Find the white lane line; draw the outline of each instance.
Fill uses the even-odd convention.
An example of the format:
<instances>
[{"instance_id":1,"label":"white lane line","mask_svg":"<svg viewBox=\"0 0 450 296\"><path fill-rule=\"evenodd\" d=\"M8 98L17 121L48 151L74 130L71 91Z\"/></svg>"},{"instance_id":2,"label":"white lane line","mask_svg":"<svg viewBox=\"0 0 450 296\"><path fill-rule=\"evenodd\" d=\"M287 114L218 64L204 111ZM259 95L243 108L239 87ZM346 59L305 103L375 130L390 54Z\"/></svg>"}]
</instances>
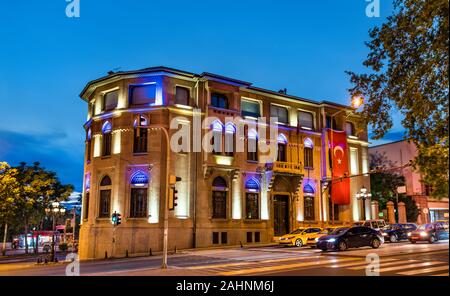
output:
<instances>
[{"instance_id":1,"label":"white lane line","mask_svg":"<svg viewBox=\"0 0 450 296\"><path fill-rule=\"evenodd\" d=\"M328 266L329 267L334 268L351 267L355 267L363 265L365 266L369 264L369 263L364 260L358 263L352 262L354 263L348 263L336 264ZM394 261L399 261L399 259L381 259L382 263Z\"/></svg>"},{"instance_id":2,"label":"white lane line","mask_svg":"<svg viewBox=\"0 0 450 296\"><path fill-rule=\"evenodd\" d=\"M398 261L390 262L386 263L380 262L380 267L386 266L390 266L394 265L410 263L416 262L420 262L417 260L396 260ZM357 267L352 267L348 269L355 270L361 270L366 268L366 266L361 266Z\"/></svg>"},{"instance_id":3,"label":"white lane line","mask_svg":"<svg viewBox=\"0 0 450 296\"><path fill-rule=\"evenodd\" d=\"M430 262L425 262L407 265L397 266L385 268L381 268L380 271L380 273L391 271L393 271L407 269L422 267L426 267L439 264L443 264L442 263L441 261L432 261Z\"/></svg>"},{"instance_id":4,"label":"white lane line","mask_svg":"<svg viewBox=\"0 0 450 296\"><path fill-rule=\"evenodd\" d=\"M440 266L428 268L416 270L408 271L399 273L397 274L406 275L414 275L428 273L445 270L448 270L448 265L444 265L446 266ZM446 262L442 262L443 264ZM448 276L448 273L447 274Z\"/></svg>"}]
</instances>

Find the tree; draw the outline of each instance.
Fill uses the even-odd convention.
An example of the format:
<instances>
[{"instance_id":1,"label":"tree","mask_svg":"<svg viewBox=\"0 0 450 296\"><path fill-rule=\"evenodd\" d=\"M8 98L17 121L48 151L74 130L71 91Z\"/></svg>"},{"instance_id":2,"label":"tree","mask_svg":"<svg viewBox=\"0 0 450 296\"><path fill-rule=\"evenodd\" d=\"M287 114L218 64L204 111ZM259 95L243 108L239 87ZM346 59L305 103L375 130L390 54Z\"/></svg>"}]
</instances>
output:
<instances>
[{"instance_id":1,"label":"tree","mask_svg":"<svg viewBox=\"0 0 450 296\"><path fill-rule=\"evenodd\" d=\"M6 243L8 231L8 224L11 223L15 216L15 211L17 210L16 203L19 192L19 184L17 181L16 177L18 173L16 169L11 168L6 162L0 162L0 221L4 226L3 240L2 249L2 253L5 254L6 250Z\"/></svg>"},{"instance_id":2,"label":"tree","mask_svg":"<svg viewBox=\"0 0 450 296\"><path fill-rule=\"evenodd\" d=\"M25 236L28 234L30 224L39 224L42 220L45 214L45 209L53 201L59 201L66 200L67 198L73 190L73 185L62 185L54 172L48 171L41 167L39 162L36 162L31 166L26 165L23 161L17 168L18 173L17 178L20 187L19 196L17 202L18 214L22 220ZM28 242L25 238L25 252L28 253Z\"/></svg>"},{"instance_id":3,"label":"tree","mask_svg":"<svg viewBox=\"0 0 450 296\"><path fill-rule=\"evenodd\" d=\"M366 101L361 118L361 124L370 124L374 131L374 139L382 138L393 125L391 112L395 107L404 117L402 123L405 128L405 138L414 142L418 149L418 155L412 165L424 175L424 181L434 189L433 197L448 197L449 131L449 103L448 99L449 91L448 71L449 67L449 18L449 0L394 0L394 12L382 26L371 29L369 33L371 40L366 43L370 51L363 64L369 69L370 74L358 74L348 71L353 87L349 90L352 96L363 96Z\"/></svg>"}]
</instances>

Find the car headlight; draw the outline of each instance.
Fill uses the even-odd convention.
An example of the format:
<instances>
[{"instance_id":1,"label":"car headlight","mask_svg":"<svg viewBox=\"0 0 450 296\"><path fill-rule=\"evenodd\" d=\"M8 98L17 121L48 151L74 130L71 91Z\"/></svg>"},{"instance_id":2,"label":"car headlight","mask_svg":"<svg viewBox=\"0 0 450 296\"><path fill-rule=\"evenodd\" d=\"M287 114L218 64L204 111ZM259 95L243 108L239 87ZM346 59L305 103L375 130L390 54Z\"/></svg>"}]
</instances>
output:
<instances>
[{"instance_id":1,"label":"car headlight","mask_svg":"<svg viewBox=\"0 0 450 296\"><path fill-rule=\"evenodd\" d=\"M428 236L428 233L424 231L422 231L421 233L420 231L420 236L424 237Z\"/></svg>"},{"instance_id":2,"label":"car headlight","mask_svg":"<svg viewBox=\"0 0 450 296\"><path fill-rule=\"evenodd\" d=\"M386 233L382 233L382 236L388 236L388 234Z\"/></svg>"},{"instance_id":3,"label":"car headlight","mask_svg":"<svg viewBox=\"0 0 450 296\"><path fill-rule=\"evenodd\" d=\"M319 238L315 238L315 241L318 242Z\"/></svg>"},{"instance_id":4,"label":"car headlight","mask_svg":"<svg viewBox=\"0 0 450 296\"><path fill-rule=\"evenodd\" d=\"M411 232L408 232L407 235L408 237L411 236Z\"/></svg>"},{"instance_id":5,"label":"car headlight","mask_svg":"<svg viewBox=\"0 0 450 296\"><path fill-rule=\"evenodd\" d=\"M326 241L330 242L334 242L337 240L335 238L331 238Z\"/></svg>"}]
</instances>

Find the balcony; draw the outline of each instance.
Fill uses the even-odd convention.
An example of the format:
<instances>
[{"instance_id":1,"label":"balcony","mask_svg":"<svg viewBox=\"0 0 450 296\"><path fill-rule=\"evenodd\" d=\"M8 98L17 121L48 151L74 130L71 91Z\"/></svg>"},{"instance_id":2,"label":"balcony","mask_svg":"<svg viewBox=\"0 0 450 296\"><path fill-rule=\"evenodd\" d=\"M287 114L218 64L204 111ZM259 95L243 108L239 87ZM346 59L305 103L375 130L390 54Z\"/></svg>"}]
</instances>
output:
<instances>
[{"instance_id":1,"label":"balcony","mask_svg":"<svg viewBox=\"0 0 450 296\"><path fill-rule=\"evenodd\" d=\"M275 173L289 174L292 175L301 175L303 172L303 167L301 163L282 162L276 161L275 161L272 168Z\"/></svg>"}]
</instances>

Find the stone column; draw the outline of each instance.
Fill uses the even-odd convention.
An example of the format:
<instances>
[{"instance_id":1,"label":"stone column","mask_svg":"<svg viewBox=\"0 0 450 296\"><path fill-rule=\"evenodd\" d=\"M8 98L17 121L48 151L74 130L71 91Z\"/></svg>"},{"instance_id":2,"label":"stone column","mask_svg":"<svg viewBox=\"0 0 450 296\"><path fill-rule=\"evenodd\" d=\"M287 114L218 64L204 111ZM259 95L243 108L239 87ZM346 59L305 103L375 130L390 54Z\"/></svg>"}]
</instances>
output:
<instances>
[{"instance_id":1,"label":"stone column","mask_svg":"<svg viewBox=\"0 0 450 296\"><path fill-rule=\"evenodd\" d=\"M398 205L398 222L401 223L405 223L407 222L406 211L405 203L403 202L399 202Z\"/></svg>"},{"instance_id":2,"label":"stone column","mask_svg":"<svg viewBox=\"0 0 450 296\"><path fill-rule=\"evenodd\" d=\"M394 224L395 222L394 204L392 201L388 201L387 204L388 220L388 221L390 224Z\"/></svg>"},{"instance_id":3,"label":"stone column","mask_svg":"<svg viewBox=\"0 0 450 296\"><path fill-rule=\"evenodd\" d=\"M373 219L378 219L379 215L379 206L378 201L371 201L371 215Z\"/></svg>"}]
</instances>

